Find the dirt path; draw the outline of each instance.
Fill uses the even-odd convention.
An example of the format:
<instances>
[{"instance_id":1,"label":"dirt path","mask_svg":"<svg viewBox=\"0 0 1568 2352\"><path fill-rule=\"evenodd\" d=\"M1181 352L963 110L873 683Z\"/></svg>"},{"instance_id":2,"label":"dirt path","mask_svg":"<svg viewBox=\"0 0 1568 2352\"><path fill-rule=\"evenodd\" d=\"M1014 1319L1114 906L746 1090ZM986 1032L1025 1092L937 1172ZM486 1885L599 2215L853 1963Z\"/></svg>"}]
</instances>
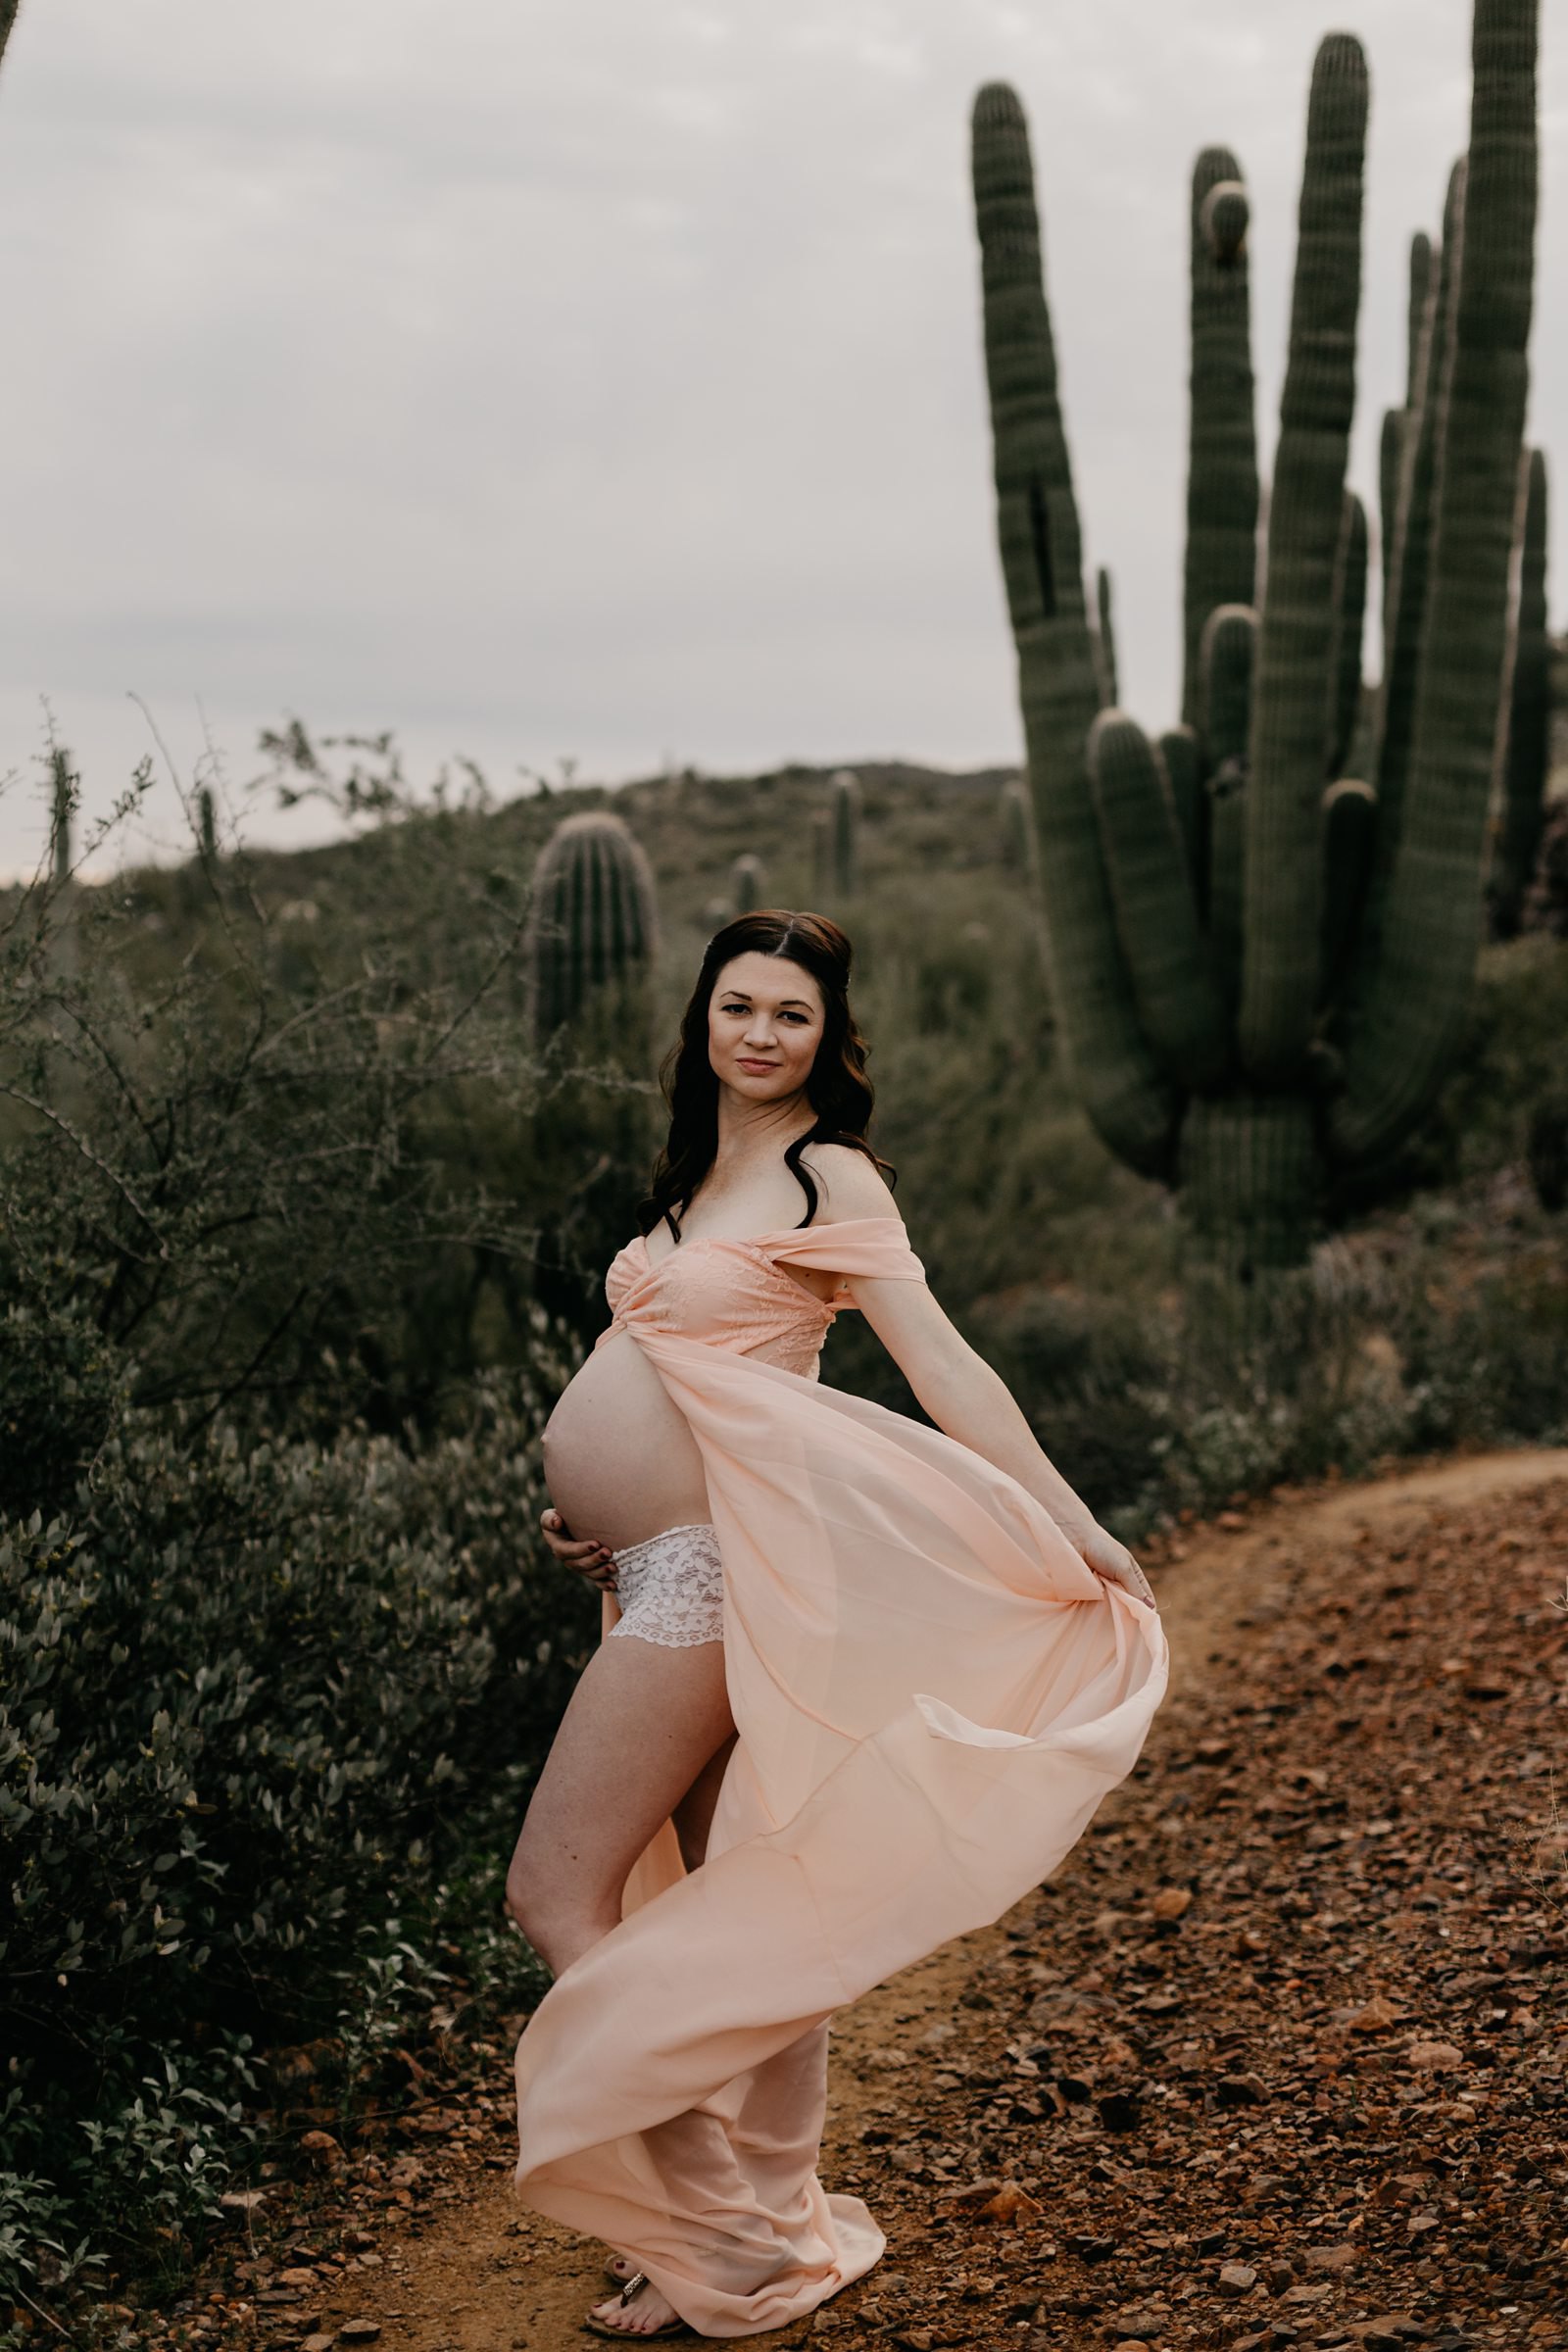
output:
<instances>
[{"instance_id":1,"label":"dirt path","mask_svg":"<svg viewBox=\"0 0 1568 2352\"><path fill-rule=\"evenodd\" d=\"M325 2293L302 2298L315 2330L309 2351L374 2340L380 2352L552 2352L591 2340L579 2329L582 2311L603 2291L600 2250L520 2208L513 2198L506 2150L511 2122L504 2077L481 2125L414 2163L427 2217L379 2229ZM932 2237L929 2213L949 2168L925 2169L891 2145L897 2129L876 2130L875 2118L923 2111L928 2095L916 2076L950 2066L947 2041L987 2028L994 1998L984 1989L1040 1926L1036 1897L1006 1921L947 1948L878 1989L836 2023L822 2176L831 2185L865 2185L891 2243L878 2273L832 2307L764 2340L788 2345L852 2327L851 2299L911 2287L951 2258ZM1496 1503L1568 1475L1568 1449L1471 1457L1372 1484L1287 1491L1282 1498L1191 1530L1150 1560L1173 1652L1172 1695L1200 1690L1243 1627L1276 1625L1291 1605L1302 1556L1351 1557L1370 1541L1396 1559L1405 1538L1472 1505ZM1047 2332L994 2311L986 2333L977 2305L972 2333L883 2322L880 2331L911 2345L1011 2342L1032 2352L1113 2342L1114 2325L1063 2311ZM1243 2337L1240 2313L1219 2334L1151 2339L1181 2343L1399 2342L1401 2335L1295 2335L1286 2320L1254 2337ZM1056 1915L1104 1900L1091 1855L1085 1884L1066 1865L1058 1876ZM1104 1805L1079 1847L1117 1846L1116 1826L1138 1786L1137 1777ZM1159 1769L1162 1746L1192 1735L1182 1709L1166 1701L1140 1766ZM1437 2342L1559 2342L1539 2330L1513 2337L1436 2337ZM906 2170L928 2182L922 2201L903 2188ZM966 2291L989 2298L995 2279ZM1127 2352L1140 2350L1125 2327Z\"/></svg>"}]
</instances>

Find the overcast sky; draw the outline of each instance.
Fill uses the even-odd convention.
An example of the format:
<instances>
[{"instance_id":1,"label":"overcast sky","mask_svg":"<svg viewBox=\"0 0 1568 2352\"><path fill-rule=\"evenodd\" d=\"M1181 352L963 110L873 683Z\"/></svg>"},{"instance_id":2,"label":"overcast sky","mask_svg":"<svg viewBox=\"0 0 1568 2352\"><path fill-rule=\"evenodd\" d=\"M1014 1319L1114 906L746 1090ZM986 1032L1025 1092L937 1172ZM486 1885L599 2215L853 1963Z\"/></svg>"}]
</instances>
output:
<instances>
[{"instance_id":1,"label":"overcast sky","mask_svg":"<svg viewBox=\"0 0 1568 2352\"><path fill-rule=\"evenodd\" d=\"M257 772L256 729L294 712L322 730L398 728L420 770L450 751L479 759L503 793L567 755L594 778L646 773L668 757L712 768L902 755L947 764L1017 756L1011 647L997 574L967 161L968 103L982 79L1013 80L1031 117L1072 458L1089 557L1115 572L1125 702L1152 725L1176 714L1184 479L1186 181L1200 145L1232 143L1251 183L1254 339L1265 466L1274 443L1307 80L1315 41L1342 20L1320 0L24 0L0 82L0 313L6 323L0 765L21 779L0 803L0 873L30 856L45 697L100 808L149 746L142 697L187 776L209 731L236 787ZM1355 0L1373 86L1354 479L1372 503L1378 417L1402 381L1407 233L1436 220L1468 116L1469 0ZM1568 605L1568 308L1538 290L1568 285L1568 0L1546 0L1532 432L1558 458L1554 617ZM162 798L140 846L172 842L174 802Z\"/></svg>"}]
</instances>

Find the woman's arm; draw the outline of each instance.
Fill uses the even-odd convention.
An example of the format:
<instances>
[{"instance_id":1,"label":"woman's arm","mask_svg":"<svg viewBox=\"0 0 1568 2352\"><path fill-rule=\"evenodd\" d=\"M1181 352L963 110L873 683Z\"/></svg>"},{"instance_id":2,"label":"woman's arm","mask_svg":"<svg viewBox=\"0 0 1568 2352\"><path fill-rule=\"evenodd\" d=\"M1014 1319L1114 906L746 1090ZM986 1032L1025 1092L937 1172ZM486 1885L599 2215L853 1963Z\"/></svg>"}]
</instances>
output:
<instances>
[{"instance_id":1,"label":"woman's arm","mask_svg":"<svg viewBox=\"0 0 1568 2352\"><path fill-rule=\"evenodd\" d=\"M858 1308L900 1367L920 1405L938 1427L1013 1477L1065 1528L1079 1529L1094 1522L1087 1505L1046 1456L1004 1381L962 1338L926 1285L907 1280L853 1278L847 1283Z\"/></svg>"},{"instance_id":2,"label":"woman's arm","mask_svg":"<svg viewBox=\"0 0 1568 2352\"><path fill-rule=\"evenodd\" d=\"M925 1283L897 1278L845 1277L846 1284L858 1308L903 1372L920 1405L937 1427L1015 1479L1047 1510L1091 1568L1152 1605L1153 1594L1131 1553L1106 1531L1046 1454L1004 1381L960 1335ZM816 1147L809 1164L821 1163L832 1192L833 1218L899 1214L891 1194L878 1172L846 1147Z\"/></svg>"}]
</instances>

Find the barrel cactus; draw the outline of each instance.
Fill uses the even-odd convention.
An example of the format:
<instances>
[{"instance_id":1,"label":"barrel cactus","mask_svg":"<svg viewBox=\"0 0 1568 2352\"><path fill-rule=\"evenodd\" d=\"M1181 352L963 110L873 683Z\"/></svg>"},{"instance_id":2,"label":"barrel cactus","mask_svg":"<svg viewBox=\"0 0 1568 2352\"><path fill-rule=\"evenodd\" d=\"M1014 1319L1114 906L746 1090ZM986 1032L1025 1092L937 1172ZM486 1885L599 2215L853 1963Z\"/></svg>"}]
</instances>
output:
<instances>
[{"instance_id":1,"label":"barrel cactus","mask_svg":"<svg viewBox=\"0 0 1568 2352\"><path fill-rule=\"evenodd\" d=\"M1454 176L1442 248L1419 286L1417 347L1385 491L1395 519L1374 777L1342 774L1361 699L1359 650L1367 565L1366 516L1344 485L1354 387L1367 74L1359 44L1340 33L1321 44L1311 81L1290 339L1260 602L1254 606L1251 538L1257 504L1247 318L1245 188L1229 151L1206 150L1193 178L1193 351L1184 727L1154 744L1119 710L1100 710L1024 116L1010 88L989 85L974 104L974 172L1002 559L1012 623L1054 955L1054 987L1081 1097L1102 1139L1134 1167L1175 1185L1200 1256L1241 1279L1303 1262L1322 1207L1386 1160L1429 1103L1456 1044L1478 942L1489 776L1504 668L1508 572L1525 395L1536 181L1535 0L1476 0L1469 165Z\"/></svg>"},{"instance_id":2,"label":"barrel cactus","mask_svg":"<svg viewBox=\"0 0 1568 2352\"><path fill-rule=\"evenodd\" d=\"M656 892L649 860L622 818L599 809L564 818L549 838L536 863L525 945L534 1031L540 1043L576 1018L608 983L634 984L643 977L657 948Z\"/></svg>"}]
</instances>

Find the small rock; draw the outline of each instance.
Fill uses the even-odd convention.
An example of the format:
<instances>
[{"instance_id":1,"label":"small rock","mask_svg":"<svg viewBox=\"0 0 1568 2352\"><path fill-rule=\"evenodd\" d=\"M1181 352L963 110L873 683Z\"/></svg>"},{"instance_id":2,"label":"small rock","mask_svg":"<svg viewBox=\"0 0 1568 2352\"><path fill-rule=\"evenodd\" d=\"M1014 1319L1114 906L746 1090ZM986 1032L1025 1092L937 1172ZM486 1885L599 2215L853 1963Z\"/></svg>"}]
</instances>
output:
<instances>
[{"instance_id":1,"label":"small rock","mask_svg":"<svg viewBox=\"0 0 1568 2352\"><path fill-rule=\"evenodd\" d=\"M1042 2206L1015 2181L1006 2181L993 2196L978 2208L977 2219L1015 2226L1026 2217L1037 2215L1042 2211Z\"/></svg>"},{"instance_id":2,"label":"small rock","mask_svg":"<svg viewBox=\"0 0 1568 2352\"><path fill-rule=\"evenodd\" d=\"M1295 2283L1296 2275L1289 2261L1275 2259L1263 2265L1261 2276L1270 2294L1279 2295Z\"/></svg>"},{"instance_id":3,"label":"small rock","mask_svg":"<svg viewBox=\"0 0 1568 2352\"><path fill-rule=\"evenodd\" d=\"M278 2277L278 2282L282 2287L296 2291L314 2291L320 2283L315 2269L292 2268L283 2270Z\"/></svg>"},{"instance_id":4,"label":"small rock","mask_svg":"<svg viewBox=\"0 0 1568 2352\"><path fill-rule=\"evenodd\" d=\"M1450 2042L1440 2040L1416 2039L1410 2043L1407 2054L1408 2064L1419 2071L1448 2071L1463 2064L1463 2054L1460 2048Z\"/></svg>"},{"instance_id":5,"label":"small rock","mask_svg":"<svg viewBox=\"0 0 1568 2352\"><path fill-rule=\"evenodd\" d=\"M1259 2076L1254 2073L1222 2077L1216 2086L1215 2103L1222 2108L1232 2108L1244 2105L1264 2103L1268 2097L1267 2087Z\"/></svg>"},{"instance_id":6,"label":"small rock","mask_svg":"<svg viewBox=\"0 0 1568 2352\"><path fill-rule=\"evenodd\" d=\"M330 2352L334 2342L333 2334L324 2332L313 2334L305 2339L300 2352Z\"/></svg>"},{"instance_id":7,"label":"small rock","mask_svg":"<svg viewBox=\"0 0 1568 2352\"><path fill-rule=\"evenodd\" d=\"M1219 2272L1217 2283L1219 2291L1226 2296L1238 2297L1250 2291L1257 2279L1257 2272L1251 2266L1237 2262L1224 2264Z\"/></svg>"},{"instance_id":8,"label":"small rock","mask_svg":"<svg viewBox=\"0 0 1568 2352\"><path fill-rule=\"evenodd\" d=\"M1352 2267L1356 2259L1356 2249L1350 2242L1342 2242L1324 2247L1313 2247L1306 2250L1305 2259L1308 2271L1342 2273Z\"/></svg>"},{"instance_id":9,"label":"small rock","mask_svg":"<svg viewBox=\"0 0 1568 2352\"><path fill-rule=\"evenodd\" d=\"M1385 2031L1397 2021L1398 2012L1382 1994L1374 1994L1346 2021L1350 2031L1361 2033L1373 2033Z\"/></svg>"},{"instance_id":10,"label":"small rock","mask_svg":"<svg viewBox=\"0 0 1568 2352\"><path fill-rule=\"evenodd\" d=\"M1176 1886L1160 1887L1152 1898L1151 1908L1154 1917L1161 1920L1174 1920L1180 1918L1190 1906L1193 1900L1192 1888Z\"/></svg>"},{"instance_id":11,"label":"small rock","mask_svg":"<svg viewBox=\"0 0 1568 2352\"><path fill-rule=\"evenodd\" d=\"M1293 2306L1309 2305L1325 2300L1333 2292L1333 2283L1330 2279L1314 2283L1298 2283L1287 2289L1281 2300Z\"/></svg>"},{"instance_id":12,"label":"small rock","mask_svg":"<svg viewBox=\"0 0 1568 2352\"><path fill-rule=\"evenodd\" d=\"M1102 2096L1096 2103L1101 2120L1108 2131L1118 2132L1134 2130L1142 2119L1142 2104L1134 2094L1111 2092Z\"/></svg>"}]
</instances>

